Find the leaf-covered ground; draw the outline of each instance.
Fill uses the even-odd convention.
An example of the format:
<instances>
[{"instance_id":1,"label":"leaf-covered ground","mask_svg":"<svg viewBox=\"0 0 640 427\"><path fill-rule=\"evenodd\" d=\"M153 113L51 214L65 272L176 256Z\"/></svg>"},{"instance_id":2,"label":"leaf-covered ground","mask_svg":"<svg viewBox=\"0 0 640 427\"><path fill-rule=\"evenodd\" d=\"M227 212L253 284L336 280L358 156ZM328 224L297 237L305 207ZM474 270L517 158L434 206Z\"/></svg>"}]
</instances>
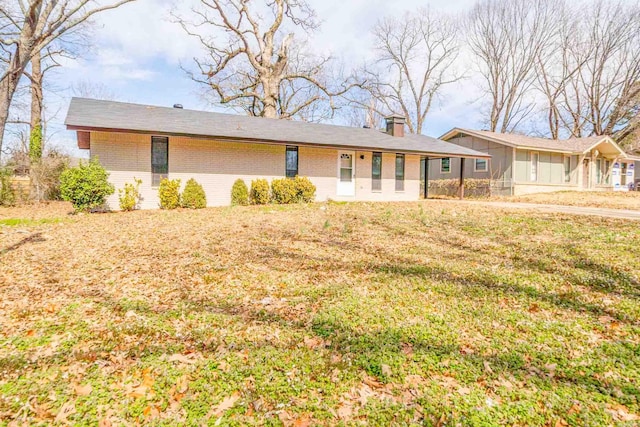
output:
<instances>
[{"instance_id":1,"label":"leaf-covered ground","mask_svg":"<svg viewBox=\"0 0 640 427\"><path fill-rule=\"evenodd\" d=\"M635 210L640 210L640 191L624 192L571 191L562 191L560 192L544 193L516 196L493 197L492 200L498 200L508 202L517 202L564 205L590 207Z\"/></svg>"},{"instance_id":2,"label":"leaf-covered ground","mask_svg":"<svg viewBox=\"0 0 640 427\"><path fill-rule=\"evenodd\" d=\"M640 411L640 223L629 221L520 212L451 202L431 201L399 204L321 204L287 207L251 207L81 215L69 216L67 204L0 210L0 424L134 425L358 425L637 425Z\"/></svg>"}]
</instances>

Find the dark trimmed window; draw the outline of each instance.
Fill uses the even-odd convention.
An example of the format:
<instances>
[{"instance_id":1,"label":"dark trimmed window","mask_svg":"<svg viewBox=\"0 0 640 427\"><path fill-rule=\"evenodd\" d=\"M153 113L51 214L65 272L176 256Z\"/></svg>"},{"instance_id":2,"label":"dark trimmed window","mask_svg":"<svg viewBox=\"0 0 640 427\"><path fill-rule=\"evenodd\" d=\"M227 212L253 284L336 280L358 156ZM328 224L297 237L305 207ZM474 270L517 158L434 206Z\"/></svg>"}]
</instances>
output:
<instances>
[{"instance_id":1,"label":"dark trimmed window","mask_svg":"<svg viewBox=\"0 0 640 427\"><path fill-rule=\"evenodd\" d=\"M286 146L286 177L293 178L298 175L298 146Z\"/></svg>"},{"instance_id":2,"label":"dark trimmed window","mask_svg":"<svg viewBox=\"0 0 640 427\"><path fill-rule=\"evenodd\" d=\"M378 152L374 152L372 156L372 191L381 191L381 180L382 158L382 153Z\"/></svg>"},{"instance_id":3,"label":"dark trimmed window","mask_svg":"<svg viewBox=\"0 0 640 427\"><path fill-rule=\"evenodd\" d=\"M396 154L396 174L395 187L396 191L404 191L405 167L405 158L404 154Z\"/></svg>"},{"instance_id":4,"label":"dark trimmed window","mask_svg":"<svg viewBox=\"0 0 640 427\"><path fill-rule=\"evenodd\" d=\"M156 187L159 186L161 179L168 177L168 137L159 137L153 136L151 143L151 155L152 177L152 186Z\"/></svg>"},{"instance_id":5,"label":"dark trimmed window","mask_svg":"<svg viewBox=\"0 0 640 427\"><path fill-rule=\"evenodd\" d=\"M440 172L443 173L450 173L451 171L451 159L449 158L442 158L441 161L441 167Z\"/></svg>"}]
</instances>

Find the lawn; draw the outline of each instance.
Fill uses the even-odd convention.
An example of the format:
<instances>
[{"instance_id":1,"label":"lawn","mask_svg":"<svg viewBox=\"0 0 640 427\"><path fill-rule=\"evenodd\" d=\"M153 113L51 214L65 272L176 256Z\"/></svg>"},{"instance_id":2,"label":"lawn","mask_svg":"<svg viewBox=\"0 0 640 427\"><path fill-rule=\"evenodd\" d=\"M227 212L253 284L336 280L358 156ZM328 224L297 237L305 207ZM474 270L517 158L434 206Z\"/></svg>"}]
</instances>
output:
<instances>
[{"instance_id":1,"label":"lawn","mask_svg":"<svg viewBox=\"0 0 640 427\"><path fill-rule=\"evenodd\" d=\"M251 207L81 215L68 215L66 204L0 210L0 292L0 423L96 425L174 424L203 425L511 425L530 426L637 425L640 408L640 228L635 221L522 212L451 202L430 201L393 204L320 204L286 207Z\"/></svg>"},{"instance_id":2,"label":"lawn","mask_svg":"<svg viewBox=\"0 0 640 427\"><path fill-rule=\"evenodd\" d=\"M576 191L561 191L563 192L541 193L518 196L514 196L492 197L491 200L495 200L511 202L518 202L548 204L590 207L635 210L640 210L640 192L636 191L630 192L614 192Z\"/></svg>"}]
</instances>

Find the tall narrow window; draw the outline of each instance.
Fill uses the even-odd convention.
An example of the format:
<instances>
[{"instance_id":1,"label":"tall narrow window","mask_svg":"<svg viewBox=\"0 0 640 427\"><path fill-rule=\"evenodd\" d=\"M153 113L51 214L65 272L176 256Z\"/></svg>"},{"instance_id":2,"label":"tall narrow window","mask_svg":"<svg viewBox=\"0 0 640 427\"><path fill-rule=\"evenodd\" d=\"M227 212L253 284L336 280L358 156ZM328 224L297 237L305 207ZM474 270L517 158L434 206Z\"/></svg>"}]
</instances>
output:
<instances>
[{"instance_id":1,"label":"tall narrow window","mask_svg":"<svg viewBox=\"0 0 640 427\"><path fill-rule=\"evenodd\" d=\"M563 160L564 164L564 182L567 183L571 182L571 157L569 156L564 156Z\"/></svg>"},{"instance_id":2,"label":"tall narrow window","mask_svg":"<svg viewBox=\"0 0 640 427\"><path fill-rule=\"evenodd\" d=\"M381 180L382 158L382 153L378 152L374 152L372 156L372 191L381 191Z\"/></svg>"},{"instance_id":3,"label":"tall narrow window","mask_svg":"<svg viewBox=\"0 0 640 427\"><path fill-rule=\"evenodd\" d=\"M286 177L290 178L294 178L298 173L298 146L286 146Z\"/></svg>"},{"instance_id":4,"label":"tall narrow window","mask_svg":"<svg viewBox=\"0 0 640 427\"><path fill-rule=\"evenodd\" d=\"M475 159L475 163L474 168L475 172L484 172L488 171L488 163L487 159Z\"/></svg>"},{"instance_id":5,"label":"tall narrow window","mask_svg":"<svg viewBox=\"0 0 640 427\"><path fill-rule=\"evenodd\" d=\"M605 167L604 171L605 177L605 184L610 184L610 178L611 172L610 174L611 163L609 160L605 160Z\"/></svg>"},{"instance_id":6,"label":"tall narrow window","mask_svg":"<svg viewBox=\"0 0 640 427\"><path fill-rule=\"evenodd\" d=\"M405 167L405 158L404 154L396 154L396 183L395 187L396 191L404 191Z\"/></svg>"},{"instance_id":7,"label":"tall narrow window","mask_svg":"<svg viewBox=\"0 0 640 427\"><path fill-rule=\"evenodd\" d=\"M596 159L596 183L598 184L602 184L603 180L602 169L602 159Z\"/></svg>"},{"instance_id":8,"label":"tall narrow window","mask_svg":"<svg viewBox=\"0 0 640 427\"><path fill-rule=\"evenodd\" d=\"M161 179L168 177L168 137L160 137L152 136L151 146L152 186L159 186Z\"/></svg>"},{"instance_id":9,"label":"tall narrow window","mask_svg":"<svg viewBox=\"0 0 640 427\"><path fill-rule=\"evenodd\" d=\"M442 158L441 161L441 167L440 169L441 173L450 173L451 169L450 158Z\"/></svg>"},{"instance_id":10,"label":"tall narrow window","mask_svg":"<svg viewBox=\"0 0 640 427\"><path fill-rule=\"evenodd\" d=\"M535 152L531 152L531 166L530 181L535 182L538 180L538 175L539 157L539 153Z\"/></svg>"}]
</instances>

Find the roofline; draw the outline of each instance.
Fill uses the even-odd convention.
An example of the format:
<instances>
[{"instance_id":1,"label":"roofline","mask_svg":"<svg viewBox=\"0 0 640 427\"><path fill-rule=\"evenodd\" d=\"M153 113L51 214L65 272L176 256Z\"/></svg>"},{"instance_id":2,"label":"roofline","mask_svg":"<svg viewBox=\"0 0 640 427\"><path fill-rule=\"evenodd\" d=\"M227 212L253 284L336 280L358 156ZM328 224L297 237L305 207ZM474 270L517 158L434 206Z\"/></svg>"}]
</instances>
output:
<instances>
[{"instance_id":1,"label":"roofline","mask_svg":"<svg viewBox=\"0 0 640 427\"><path fill-rule=\"evenodd\" d=\"M582 152L582 154L592 150L592 149L606 140L610 143L622 154L623 158L627 158L629 156L612 138L608 136L604 135L594 144L587 149Z\"/></svg>"},{"instance_id":2,"label":"roofline","mask_svg":"<svg viewBox=\"0 0 640 427\"><path fill-rule=\"evenodd\" d=\"M578 151L570 150L556 149L533 147L522 145L516 145L505 141L499 138L491 137L475 131L459 128L454 128L449 131L438 138L447 141L452 138L458 133L465 134L487 140L496 143L518 149L569 154L583 154L591 150L605 140L609 141L626 159L628 155L611 137L604 135L598 141L582 152Z\"/></svg>"},{"instance_id":3,"label":"roofline","mask_svg":"<svg viewBox=\"0 0 640 427\"><path fill-rule=\"evenodd\" d=\"M450 157L459 158L491 158L490 154L478 153L483 155L459 155L447 153L439 153L427 151L422 151L402 149L387 149L376 147L358 146L354 146L335 144L330 145L306 142L292 141L284 141L264 139L243 138L196 134L147 130L136 130L120 128L106 128L66 124L67 130L84 131L88 131L143 134L169 136L177 136L229 142L237 142L282 145L295 145L318 148L338 149L355 151L359 149L368 151L377 152L409 154L417 154L432 158L446 158Z\"/></svg>"}]
</instances>

